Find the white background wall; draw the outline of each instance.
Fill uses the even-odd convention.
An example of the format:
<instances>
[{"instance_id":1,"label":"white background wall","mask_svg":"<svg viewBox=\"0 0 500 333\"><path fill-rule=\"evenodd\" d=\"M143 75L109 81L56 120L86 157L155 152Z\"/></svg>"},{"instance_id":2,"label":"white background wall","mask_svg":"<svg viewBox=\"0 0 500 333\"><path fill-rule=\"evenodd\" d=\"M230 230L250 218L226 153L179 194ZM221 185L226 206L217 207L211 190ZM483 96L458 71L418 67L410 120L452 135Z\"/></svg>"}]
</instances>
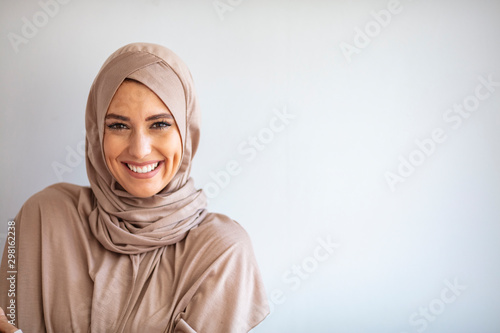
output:
<instances>
[{"instance_id":1,"label":"white background wall","mask_svg":"<svg viewBox=\"0 0 500 333\"><path fill-rule=\"evenodd\" d=\"M187 62L194 76L203 113L202 142L193 173L197 185L209 190L211 210L229 214L249 231L273 307L273 313L254 332L468 332L500 332L500 172L500 1L402 0L398 1L302 1L220 0L226 10L215 8L213 1L148 0L124 1L75 0L47 9L52 15L41 14L43 7L37 0L0 2L0 82L1 180L0 214L3 244L8 219L14 217L28 196L58 181L88 185L84 163L77 151L83 147L84 113L89 86L105 58L119 47L134 41L156 42L171 48ZM216 185L216 173L220 183L227 163L240 166L227 182ZM373 18L389 8L393 12L384 27ZM403 174L392 190L386 178L388 171L398 176L398 167ZM293 116L282 127L272 119L285 111ZM256 137L261 151L250 154L251 137ZM432 150L428 140L437 129L439 141ZM329 252L319 247L322 242L339 244ZM429 156L420 151L415 141L426 142ZM465 103L468 110L461 116L452 109ZM27 29L25 20L39 24L37 31ZM409 159L418 164L414 169L399 164ZM66 166L66 172L58 175L53 165ZM485 88L479 77L496 82ZM282 130L267 130L272 122Z\"/></svg>"}]
</instances>

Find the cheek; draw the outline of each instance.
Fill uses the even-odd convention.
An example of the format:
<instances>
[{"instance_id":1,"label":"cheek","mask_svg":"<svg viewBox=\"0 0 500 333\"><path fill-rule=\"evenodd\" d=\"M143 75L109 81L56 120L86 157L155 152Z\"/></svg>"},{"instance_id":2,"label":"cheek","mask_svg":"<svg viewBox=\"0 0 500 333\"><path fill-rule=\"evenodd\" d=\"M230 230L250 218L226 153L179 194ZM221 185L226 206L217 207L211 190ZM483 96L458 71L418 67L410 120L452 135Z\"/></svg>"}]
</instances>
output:
<instances>
[{"instance_id":1,"label":"cheek","mask_svg":"<svg viewBox=\"0 0 500 333\"><path fill-rule=\"evenodd\" d=\"M108 166L108 168L110 167L109 162L118 156L120 151L120 144L119 140L115 137L111 135L104 135L103 144L103 151L106 162Z\"/></svg>"},{"instance_id":2,"label":"cheek","mask_svg":"<svg viewBox=\"0 0 500 333\"><path fill-rule=\"evenodd\" d=\"M178 156L179 160L182 155L183 147L182 148L182 143L181 139L180 134L177 134L177 137L175 143L175 147L173 148Z\"/></svg>"},{"instance_id":3,"label":"cheek","mask_svg":"<svg viewBox=\"0 0 500 333\"><path fill-rule=\"evenodd\" d=\"M163 139L163 145L162 143L163 150L165 155L175 160L179 159L179 161L182 154L182 144L179 132L178 131L176 132L172 131L164 141Z\"/></svg>"}]
</instances>

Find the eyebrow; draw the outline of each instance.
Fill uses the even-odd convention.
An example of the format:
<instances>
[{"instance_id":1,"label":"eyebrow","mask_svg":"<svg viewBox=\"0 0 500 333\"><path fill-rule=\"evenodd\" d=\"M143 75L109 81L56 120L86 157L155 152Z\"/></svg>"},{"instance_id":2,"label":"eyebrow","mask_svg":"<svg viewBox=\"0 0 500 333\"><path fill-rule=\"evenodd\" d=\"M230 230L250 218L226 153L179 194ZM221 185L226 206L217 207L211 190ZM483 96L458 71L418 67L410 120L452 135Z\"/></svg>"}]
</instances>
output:
<instances>
[{"instance_id":1,"label":"eyebrow","mask_svg":"<svg viewBox=\"0 0 500 333\"><path fill-rule=\"evenodd\" d=\"M173 119L173 116L171 114L167 113L161 113L163 114L159 114L151 116L147 118L146 117L146 121L155 120L163 118L168 118Z\"/></svg>"},{"instance_id":2,"label":"eyebrow","mask_svg":"<svg viewBox=\"0 0 500 333\"><path fill-rule=\"evenodd\" d=\"M173 119L173 117L171 114L165 113L160 113L162 114L158 114L151 116L147 117L146 120L147 121L155 120L165 118ZM115 119L125 121L130 121L130 118L119 115L112 113L106 115L105 119Z\"/></svg>"}]
</instances>

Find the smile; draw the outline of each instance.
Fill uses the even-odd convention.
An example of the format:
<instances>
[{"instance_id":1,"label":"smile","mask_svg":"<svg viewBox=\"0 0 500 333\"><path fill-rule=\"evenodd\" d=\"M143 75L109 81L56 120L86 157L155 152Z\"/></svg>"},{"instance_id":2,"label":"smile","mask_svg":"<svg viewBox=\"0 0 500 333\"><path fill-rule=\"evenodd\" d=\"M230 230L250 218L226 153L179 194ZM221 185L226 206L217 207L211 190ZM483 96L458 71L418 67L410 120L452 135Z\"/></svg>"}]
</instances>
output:
<instances>
[{"instance_id":1,"label":"smile","mask_svg":"<svg viewBox=\"0 0 500 333\"><path fill-rule=\"evenodd\" d=\"M159 163L160 162L158 162L143 166L138 166L127 163L126 164L128 168L132 171L136 173L142 174L150 172L154 170L158 167Z\"/></svg>"}]
</instances>

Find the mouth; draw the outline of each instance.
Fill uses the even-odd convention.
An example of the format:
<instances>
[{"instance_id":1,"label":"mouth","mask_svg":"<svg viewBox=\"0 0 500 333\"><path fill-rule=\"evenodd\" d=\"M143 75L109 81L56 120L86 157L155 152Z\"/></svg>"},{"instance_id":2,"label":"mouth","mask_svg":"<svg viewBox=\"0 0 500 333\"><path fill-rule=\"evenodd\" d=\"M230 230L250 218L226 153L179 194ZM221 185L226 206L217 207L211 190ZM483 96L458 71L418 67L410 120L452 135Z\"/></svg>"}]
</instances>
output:
<instances>
[{"instance_id":1,"label":"mouth","mask_svg":"<svg viewBox=\"0 0 500 333\"><path fill-rule=\"evenodd\" d=\"M158 167L159 163L160 162L156 162L154 163L142 166L139 166L128 163L125 163L128 168L132 171L136 173L142 174L147 173L153 171Z\"/></svg>"},{"instance_id":2,"label":"mouth","mask_svg":"<svg viewBox=\"0 0 500 333\"><path fill-rule=\"evenodd\" d=\"M127 171L129 175L135 178L140 179L148 179L153 177L159 172L164 161L157 161L153 162L139 163L139 164L127 162L122 162L122 164Z\"/></svg>"}]
</instances>

